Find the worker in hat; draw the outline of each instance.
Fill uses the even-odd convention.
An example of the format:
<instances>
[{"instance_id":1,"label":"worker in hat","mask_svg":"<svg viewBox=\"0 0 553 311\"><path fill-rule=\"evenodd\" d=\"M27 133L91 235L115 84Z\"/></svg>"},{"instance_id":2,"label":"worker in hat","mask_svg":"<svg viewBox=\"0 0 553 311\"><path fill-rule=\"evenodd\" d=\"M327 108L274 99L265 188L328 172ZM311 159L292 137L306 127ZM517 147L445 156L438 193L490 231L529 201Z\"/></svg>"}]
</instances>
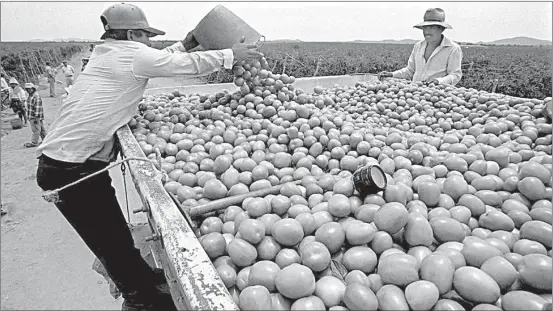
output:
<instances>
[{"instance_id":1,"label":"worker in hat","mask_svg":"<svg viewBox=\"0 0 553 311\"><path fill-rule=\"evenodd\" d=\"M17 80L13 76L9 82L10 87L9 91L10 107L16 115L17 113L24 126L28 125L27 124L27 116L26 112L25 103L27 96L26 92L20 86Z\"/></svg>"},{"instance_id":2,"label":"worker in hat","mask_svg":"<svg viewBox=\"0 0 553 311\"><path fill-rule=\"evenodd\" d=\"M103 12L100 18L105 31L101 38L106 42L95 46L85 71L80 74L67 98L61 106L57 117L49 128L49 133L37 149L39 160L37 172L37 183L44 190L54 190L107 167L118 156L114 136L117 130L128 123L134 116L150 78L163 77L193 77L204 76L224 68L229 69L243 60L259 59L263 56L254 45L237 43L229 49L186 53L200 44L190 32L184 39L162 50L151 48L150 38L166 33L150 26L143 11L137 5L121 3L112 5ZM160 292L155 285L159 278L134 246L134 242L112 186L110 176L107 171L59 192L59 200L55 205L102 263L124 298L122 310L175 310L171 296Z\"/></svg>"},{"instance_id":3,"label":"worker in hat","mask_svg":"<svg viewBox=\"0 0 553 311\"><path fill-rule=\"evenodd\" d=\"M49 85L49 87L50 97L54 97L56 96L55 91L55 86L56 78L55 80L56 74L56 69L52 67L50 62L46 62L45 71Z\"/></svg>"},{"instance_id":4,"label":"worker in hat","mask_svg":"<svg viewBox=\"0 0 553 311\"><path fill-rule=\"evenodd\" d=\"M44 113L42 99L38 93L36 87L33 83L25 83L25 89L28 94L27 100L28 114L29 121L31 128L32 132L31 143L25 143L24 146L28 148L32 147L36 147L39 143L39 138L44 139L46 135L46 131L44 125Z\"/></svg>"},{"instance_id":5,"label":"worker in hat","mask_svg":"<svg viewBox=\"0 0 553 311\"><path fill-rule=\"evenodd\" d=\"M62 69L61 70L63 73L65 77L66 81L66 87L68 88L72 85L74 84L74 77L75 71L73 67L69 64L67 60L63 60L61 64L55 69L58 70Z\"/></svg>"},{"instance_id":6,"label":"worker in hat","mask_svg":"<svg viewBox=\"0 0 553 311\"><path fill-rule=\"evenodd\" d=\"M445 22L445 12L439 8L431 8L426 11L424 15L424 21L414 26L414 27L422 30L425 40L416 43L409 58L407 66L405 68L391 72L386 71L379 73L379 78L391 77L423 82L426 84L445 84L454 85L458 83L462 76L461 66L462 58L462 51L459 45L443 35L444 29L453 29L450 25Z\"/></svg>"}]
</instances>

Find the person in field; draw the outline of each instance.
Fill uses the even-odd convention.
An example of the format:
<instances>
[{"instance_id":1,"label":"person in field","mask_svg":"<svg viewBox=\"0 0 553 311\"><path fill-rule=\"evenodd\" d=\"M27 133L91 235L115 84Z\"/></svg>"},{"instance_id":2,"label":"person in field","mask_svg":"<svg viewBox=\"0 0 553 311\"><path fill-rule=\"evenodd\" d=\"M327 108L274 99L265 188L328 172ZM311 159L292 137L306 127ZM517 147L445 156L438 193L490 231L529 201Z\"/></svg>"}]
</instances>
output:
<instances>
[{"instance_id":1,"label":"person in field","mask_svg":"<svg viewBox=\"0 0 553 311\"><path fill-rule=\"evenodd\" d=\"M66 87L68 88L72 85L74 84L74 76L75 72L74 68L70 65L68 64L67 60L64 60L56 69L56 70L60 70L61 69L65 77L66 81Z\"/></svg>"},{"instance_id":2,"label":"person in field","mask_svg":"<svg viewBox=\"0 0 553 311\"><path fill-rule=\"evenodd\" d=\"M49 86L50 97L54 97L56 96L55 91L55 85L56 81L55 79L56 73L56 69L55 69L51 66L50 62L46 62L45 70Z\"/></svg>"},{"instance_id":3,"label":"person in field","mask_svg":"<svg viewBox=\"0 0 553 311\"><path fill-rule=\"evenodd\" d=\"M28 117L32 132L31 143L25 143L24 146L28 148L32 147L36 147L39 143L39 138L44 139L46 135L46 131L44 125L44 113L42 99L38 93L36 87L33 83L25 83L25 89L28 94L27 100L28 113Z\"/></svg>"},{"instance_id":4,"label":"person in field","mask_svg":"<svg viewBox=\"0 0 553 311\"><path fill-rule=\"evenodd\" d=\"M9 87L9 86L5 78L6 78L5 74L3 73L1 73L1 91L3 92L8 91Z\"/></svg>"},{"instance_id":5,"label":"person in field","mask_svg":"<svg viewBox=\"0 0 553 311\"><path fill-rule=\"evenodd\" d=\"M453 29L450 25L445 22L445 12L439 8L431 8L426 11L424 15L424 21L414 26L414 27L422 30L425 40L416 43L409 58L407 67L391 72L385 71L378 74L380 78L392 77L417 81L421 81L427 84L443 84L456 85L460 80L462 76L461 66L462 58L462 52L461 47L443 34L445 29Z\"/></svg>"},{"instance_id":6,"label":"person in field","mask_svg":"<svg viewBox=\"0 0 553 311\"><path fill-rule=\"evenodd\" d=\"M195 77L207 75L223 68L231 69L234 64L243 60L259 59L264 56L252 45L237 42L231 49L186 53L199 45L191 31L183 40L161 50L152 48L149 38L166 33L150 26L143 11L137 5L122 3L111 5L100 16L105 32L101 38L106 42L95 46L85 71L80 74L67 98L63 103L43 142L37 148L38 165L37 174L37 183L44 191L57 189L107 167L110 162L116 160L119 151L115 143L115 132L132 119L136 112L150 78L163 77ZM159 278L142 257L134 242L116 196L109 173L106 171L60 192L56 206L100 261L124 298L122 310L176 310L172 298L155 287Z\"/></svg>"},{"instance_id":7,"label":"person in field","mask_svg":"<svg viewBox=\"0 0 553 311\"><path fill-rule=\"evenodd\" d=\"M85 68L89 61L89 58L87 57L83 58L82 59L82 63L81 72L84 71Z\"/></svg>"},{"instance_id":8,"label":"person in field","mask_svg":"<svg viewBox=\"0 0 553 311\"><path fill-rule=\"evenodd\" d=\"M6 80L6 75L3 73L1 73L1 98L2 110L8 107L7 104L9 101L9 92L10 88Z\"/></svg>"},{"instance_id":9,"label":"person in field","mask_svg":"<svg viewBox=\"0 0 553 311\"><path fill-rule=\"evenodd\" d=\"M27 124L27 116L25 102L27 98L27 94L20 86L17 80L13 76L9 82L10 87L9 91L10 107L19 117L25 127Z\"/></svg>"}]
</instances>

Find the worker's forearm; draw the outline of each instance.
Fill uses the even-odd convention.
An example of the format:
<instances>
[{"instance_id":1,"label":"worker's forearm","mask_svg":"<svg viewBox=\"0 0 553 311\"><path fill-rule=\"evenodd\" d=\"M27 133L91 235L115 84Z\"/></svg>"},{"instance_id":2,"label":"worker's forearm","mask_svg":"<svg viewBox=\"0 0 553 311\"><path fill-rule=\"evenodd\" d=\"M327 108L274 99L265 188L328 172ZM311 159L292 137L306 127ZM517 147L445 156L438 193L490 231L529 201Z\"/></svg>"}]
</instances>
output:
<instances>
[{"instance_id":1,"label":"worker's forearm","mask_svg":"<svg viewBox=\"0 0 553 311\"><path fill-rule=\"evenodd\" d=\"M187 50L183 43L183 41L177 41L177 42L163 49L163 50L171 53L178 52L186 52Z\"/></svg>"},{"instance_id":2,"label":"worker's forearm","mask_svg":"<svg viewBox=\"0 0 553 311\"><path fill-rule=\"evenodd\" d=\"M462 76L462 74L459 70L459 72L455 71L457 72L453 72L444 77L439 78L435 79L441 84L444 84L455 85L459 82Z\"/></svg>"},{"instance_id":3,"label":"worker's forearm","mask_svg":"<svg viewBox=\"0 0 553 311\"><path fill-rule=\"evenodd\" d=\"M392 76L395 78L404 79L408 79L408 80L412 79L413 75L413 74L410 69L411 68L406 67L392 72Z\"/></svg>"},{"instance_id":4,"label":"worker's forearm","mask_svg":"<svg viewBox=\"0 0 553 311\"><path fill-rule=\"evenodd\" d=\"M160 51L153 50L136 57L133 66L133 71L136 77L141 78L170 77L181 76L197 77L206 75L221 69L223 66L228 69L232 68L234 59L232 50L226 48L226 50L186 53L160 53Z\"/></svg>"}]
</instances>

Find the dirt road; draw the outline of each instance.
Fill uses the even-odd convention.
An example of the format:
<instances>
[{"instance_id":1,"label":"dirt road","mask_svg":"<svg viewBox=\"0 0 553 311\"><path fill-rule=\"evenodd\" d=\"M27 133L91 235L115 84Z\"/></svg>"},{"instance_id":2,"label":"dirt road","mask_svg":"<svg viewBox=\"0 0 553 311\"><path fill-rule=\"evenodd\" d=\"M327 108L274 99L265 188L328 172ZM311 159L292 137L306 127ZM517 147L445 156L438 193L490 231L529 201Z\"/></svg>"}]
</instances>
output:
<instances>
[{"instance_id":1,"label":"dirt road","mask_svg":"<svg viewBox=\"0 0 553 311\"><path fill-rule=\"evenodd\" d=\"M1 310L33 310L37 309L64 310L120 310L122 299L114 300L109 293L109 286L101 275L92 270L94 256L55 207L41 198L41 190L36 183L36 175L37 161L35 155L35 148L24 148L23 143L30 141L31 131L29 127L12 131L1 139L1 201L9 213L1 219ZM46 127L51 124L62 102L63 86L57 85L57 98L50 98L47 90L40 90L44 105ZM117 167L110 171L121 205L125 206L122 178ZM187 84L193 81L183 79L155 79L150 81L150 87ZM9 113L2 113L2 129L10 129L9 120L15 117L9 109ZM82 54L70 60L71 65L80 72ZM130 205L136 207L139 201L135 193L130 193ZM132 188L132 182L128 178L127 185Z\"/></svg>"}]
</instances>

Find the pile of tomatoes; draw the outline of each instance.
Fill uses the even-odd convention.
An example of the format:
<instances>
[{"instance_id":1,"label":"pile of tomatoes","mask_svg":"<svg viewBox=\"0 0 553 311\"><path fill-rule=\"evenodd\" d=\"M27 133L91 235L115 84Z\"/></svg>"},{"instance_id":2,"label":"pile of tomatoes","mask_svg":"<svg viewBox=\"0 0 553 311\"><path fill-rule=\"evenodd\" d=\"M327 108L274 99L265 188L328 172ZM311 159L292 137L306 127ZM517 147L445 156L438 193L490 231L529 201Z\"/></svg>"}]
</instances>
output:
<instances>
[{"instance_id":1,"label":"pile of tomatoes","mask_svg":"<svg viewBox=\"0 0 553 311\"><path fill-rule=\"evenodd\" d=\"M222 91L215 94L170 94L144 97L139 112L129 124L145 155L153 158L156 147L163 155L162 169L170 175L165 190L176 195L183 205L196 206L213 200L283 184L280 194L246 199L241 205L204 216L198 223L197 236L238 306L246 310L550 310L552 298L552 163L551 152L552 128L541 114L545 100L516 98L443 85L433 86L399 80L320 88L307 92L294 88L294 77L270 73L265 60L251 64L242 64L234 68L237 92ZM386 172L387 188L383 191L361 198L350 177L359 166L378 164Z\"/></svg>"}]
</instances>

